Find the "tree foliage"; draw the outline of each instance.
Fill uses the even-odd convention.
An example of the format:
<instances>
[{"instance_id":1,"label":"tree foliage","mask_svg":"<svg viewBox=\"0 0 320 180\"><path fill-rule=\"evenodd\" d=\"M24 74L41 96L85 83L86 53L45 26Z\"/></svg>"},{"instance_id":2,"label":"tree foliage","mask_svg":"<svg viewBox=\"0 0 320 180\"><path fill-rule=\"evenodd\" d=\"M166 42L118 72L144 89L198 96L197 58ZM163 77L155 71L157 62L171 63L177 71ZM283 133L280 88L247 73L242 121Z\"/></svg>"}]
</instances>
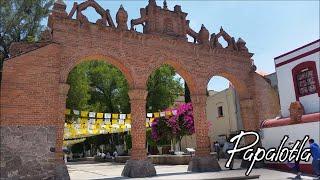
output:
<instances>
[{"instance_id":1,"label":"tree foliage","mask_svg":"<svg viewBox=\"0 0 320 180\"><path fill-rule=\"evenodd\" d=\"M90 62L85 62L75 67L70 73L68 77L68 84L70 85L70 89L68 93L67 104L67 108L73 109L86 110L98 112L125 113L130 113L130 106L128 94L128 86L127 82L125 78L119 70L113 66L102 61L88 61Z\"/></svg>"},{"instance_id":2,"label":"tree foliage","mask_svg":"<svg viewBox=\"0 0 320 180\"><path fill-rule=\"evenodd\" d=\"M70 84L70 89L68 93L67 104L67 108L73 109L94 111L97 112L126 113L130 113L130 106L128 94L128 85L126 79L118 69L113 66L102 61L88 61L76 66L70 73L68 77L68 84ZM148 111L154 111L163 110L173 105L173 104L176 99L183 91L183 87L173 68L167 65L163 65L150 76L147 87L148 87L147 107L151 107Z\"/></svg>"},{"instance_id":3,"label":"tree foliage","mask_svg":"<svg viewBox=\"0 0 320 180\"><path fill-rule=\"evenodd\" d=\"M176 74L175 69L168 65L164 65L159 68L152 74L150 76L147 85L148 92L147 101L147 111L152 112L163 110L173 105L175 100L182 94L183 94L183 87L180 81L180 78L176 76Z\"/></svg>"},{"instance_id":4,"label":"tree foliage","mask_svg":"<svg viewBox=\"0 0 320 180\"><path fill-rule=\"evenodd\" d=\"M41 25L41 21L49 15L49 9L53 4L54 0L0 0L0 33L0 51L2 55L0 55L0 70L2 70L3 59L9 57L9 47L12 42L16 42L33 39L37 38L41 31L44 27Z\"/></svg>"}]
</instances>

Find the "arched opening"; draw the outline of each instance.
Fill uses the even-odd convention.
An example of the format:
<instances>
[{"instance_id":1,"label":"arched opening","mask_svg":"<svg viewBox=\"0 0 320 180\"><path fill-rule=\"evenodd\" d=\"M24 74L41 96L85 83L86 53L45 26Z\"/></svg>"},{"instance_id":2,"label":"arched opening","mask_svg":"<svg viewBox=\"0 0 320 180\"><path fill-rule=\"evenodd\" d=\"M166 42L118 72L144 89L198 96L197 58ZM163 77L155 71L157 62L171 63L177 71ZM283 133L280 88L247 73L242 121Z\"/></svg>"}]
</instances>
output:
<instances>
[{"instance_id":1,"label":"arched opening","mask_svg":"<svg viewBox=\"0 0 320 180\"><path fill-rule=\"evenodd\" d=\"M243 129L240 108L240 102L239 95L237 91L238 90L233 83L226 78L222 76L213 76L209 81L207 85L207 96L206 112L207 118L209 125L209 129L208 133L211 144L218 143L222 149L223 146L226 141L240 130ZM210 150L215 151L214 146L212 146Z\"/></svg>"},{"instance_id":2,"label":"arched opening","mask_svg":"<svg viewBox=\"0 0 320 180\"><path fill-rule=\"evenodd\" d=\"M228 43L222 36L218 38L218 41L223 48L226 48L228 45Z\"/></svg>"},{"instance_id":3,"label":"arched opening","mask_svg":"<svg viewBox=\"0 0 320 180\"><path fill-rule=\"evenodd\" d=\"M186 147L195 148L195 138L193 138L193 143L185 139L194 134L194 126L191 100L190 95L190 91L185 80L171 65L164 64L157 68L149 77L147 84L148 95L146 104L147 116L146 120L147 130L147 146L149 154L175 154L188 153Z\"/></svg>"},{"instance_id":4,"label":"arched opening","mask_svg":"<svg viewBox=\"0 0 320 180\"><path fill-rule=\"evenodd\" d=\"M131 113L130 102L128 94L129 89L129 85L126 78L119 69L114 66L103 61L93 59L93 60L80 63L71 70L67 78L67 82L70 86L67 96L66 102L65 121L63 141L64 154L65 162L70 161L74 161L88 157L93 157L99 161L110 161L112 157L128 155L132 145L130 136L131 124Z\"/></svg>"},{"instance_id":5,"label":"arched opening","mask_svg":"<svg viewBox=\"0 0 320 180\"><path fill-rule=\"evenodd\" d=\"M95 8L90 6L88 7L84 10L81 13L86 17L87 17L89 22L96 23L98 19L102 18L100 14L98 14Z\"/></svg>"}]
</instances>

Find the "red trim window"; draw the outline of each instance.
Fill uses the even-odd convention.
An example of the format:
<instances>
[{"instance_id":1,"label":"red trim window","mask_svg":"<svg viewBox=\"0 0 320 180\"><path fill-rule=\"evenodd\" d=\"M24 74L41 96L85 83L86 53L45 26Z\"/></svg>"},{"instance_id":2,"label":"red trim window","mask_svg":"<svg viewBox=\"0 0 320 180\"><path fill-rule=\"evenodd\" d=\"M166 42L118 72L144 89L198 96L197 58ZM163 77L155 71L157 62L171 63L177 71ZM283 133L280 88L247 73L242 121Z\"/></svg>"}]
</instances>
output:
<instances>
[{"instance_id":1,"label":"red trim window","mask_svg":"<svg viewBox=\"0 0 320 180\"><path fill-rule=\"evenodd\" d=\"M316 93L320 96L319 82L317 72L316 65L315 61L307 61L302 63L301 63L296 66L292 69L292 75L295 89L296 99L299 102L299 98L308 95Z\"/></svg>"}]
</instances>

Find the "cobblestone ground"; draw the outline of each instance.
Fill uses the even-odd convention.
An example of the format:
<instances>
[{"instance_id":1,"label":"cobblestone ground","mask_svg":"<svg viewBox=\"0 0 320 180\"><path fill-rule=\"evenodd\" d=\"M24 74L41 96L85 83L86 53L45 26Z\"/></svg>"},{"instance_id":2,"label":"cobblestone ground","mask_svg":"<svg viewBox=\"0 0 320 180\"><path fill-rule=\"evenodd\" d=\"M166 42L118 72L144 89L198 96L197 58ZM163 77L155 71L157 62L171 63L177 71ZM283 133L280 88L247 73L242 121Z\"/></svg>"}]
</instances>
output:
<instances>
[{"instance_id":1,"label":"cobblestone ground","mask_svg":"<svg viewBox=\"0 0 320 180\"><path fill-rule=\"evenodd\" d=\"M217 172L203 173L193 173L187 172L187 165L160 165L156 166L157 176L147 179L232 179L237 179L237 177L244 177L245 169L240 169L240 161L236 159L235 166L235 170L227 170L224 168L225 160L220 160L220 164L224 171ZM75 163L68 163L67 167L72 180L97 179L128 179L124 177L121 177L121 173L124 166L124 164L112 163L106 163L84 162L79 162ZM267 169L254 169L250 175L260 175L260 177L255 179L285 180L286 179L294 179L295 175L296 174ZM309 176L302 176L302 179L315 179Z\"/></svg>"}]
</instances>

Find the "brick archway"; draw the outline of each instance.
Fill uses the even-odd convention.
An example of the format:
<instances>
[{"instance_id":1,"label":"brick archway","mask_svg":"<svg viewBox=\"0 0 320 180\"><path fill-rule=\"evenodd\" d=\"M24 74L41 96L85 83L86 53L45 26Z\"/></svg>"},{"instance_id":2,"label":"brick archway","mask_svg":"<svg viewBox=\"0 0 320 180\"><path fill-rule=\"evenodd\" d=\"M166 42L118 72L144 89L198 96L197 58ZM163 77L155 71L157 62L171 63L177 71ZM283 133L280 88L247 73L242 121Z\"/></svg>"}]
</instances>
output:
<instances>
[{"instance_id":1,"label":"brick archway","mask_svg":"<svg viewBox=\"0 0 320 180\"><path fill-rule=\"evenodd\" d=\"M59 91L59 97L60 95L59 101L60 105L58 106L60 110L58 114L59 118L58 118L60 123L58 125L57 123L56 139L56 143L55 148L57 149L55 155L56 153L56 160L59 161L62 159L63 154L61 150L63 145L64 122L65 117L64 113L66 105L67 100L67 96L69 89L70 85L66 83L70 72L78 65L84 62L89 61L97 60L98 61L102 61L112 65L121 71L121 72L124 76L128 84L130 90L134 87L134 83L131 72L130 72L129 68L125 67L125 65L118 61L113 58L107 57L103 55L99 55L95 54L93 55L87 55L83 57L82 56L80 57L76 56L69 59L68 58L65 67L61 70L60 74Z\"/></svg>"},{"instance_id":2,"label":"brick archway","mask_svg":"<svg viewBox=\"0 0 320 180\"><path fill-rule=\"evenodd\" d=\"M183 64L179 63L179 61L177 60L166 60L162 61L158 61L160 62L148 70L147 74L148 78L147 78L145 83L147 86L147 82L151 74L163 65L168 65L175 69L175 70L184 80L188 85L190 92L190 93L194 93L198 90L196 90L196 86L193 78L187 70L185 69Z\"/></svg>"},{"instance_id":3,"label":"brick archway","mask_svg":"<svg viewBox=\"0 0 320 180\"><path fill-rule=\"evenodd\" d=\"M92 55L88 55L80 57L74 57L71 59L66 60L68 61L68 62L64 68L62 69L60 78L60 82L66 83L67 81L68 76L72 69L83 62L88 61L96 60L103 61L107 63L112 65L121 71L121 72L125 77L129 86L129 88L133 88L134 86L134 81L130 69L123 64L123 63L118 60L114 59L114 58L99 54L94 54Z\"/></svg>"},{"instance_id":4,"label":"brick archway","mask_svg":"<svg viewBox=\"0 0 320 180\"><path fill-rule=\"evenodd\" d=\"M1 159L5 155L10 158L1 160L5 161L4 173L0 176L6 177L17 171L17 177L37 177L46 178L55 176L61 179L68 177L66 166L62 163L62 141L65 104L69 86L66 82L68 75L72 68L81 62L94 59L106 61L120 69L125 76L130 86L129 95L131 103L133 146L131 160L127 162L123 172L123 176L136 177L142 177L151 176L156 174L154 167L147 160L145 148L145 119L146 111L145 107L147 94L146 83L149 76L156 68L164 64L169 64L186 80L190 89L195 120L196 140L196 157L190 162L190 171L215 171L221 169L217 165L216 160L210 157L210 145L207 132L205 107L207 82L214 75L220 75L229 79L236 87L240 95L240 102L241 114L245 130L256 130L259 120L274 117L278 112L278 106L273 89L261 76L254 72L251 58L253 54L249 52L241 38L237 41L221 28L219 33L210 35L207 29L203 25L200 31L196 32L189 27L189 22L186 18L187 14L182 11L180 6L175 6L173 11L157 6L155 0L150 0L148 5L141 11L141 18L131 20L131 30L127 30L127 12L121 6L116 16L117 28L113 22L107 11L98 14L106 14L95 23L89 23L86 17L82 14L77 12L77 19L71 19L80 5L82 10L87 6L98 6L94 0L75 5L68 16L65 5L61 0L55 3L48 22L49 29L42 34L42 41L34 44L19 43L11 48L11 58L5 61L2 75L1 90ZM163 24L168 18L175 22L169 30ZM134 25L144 24L143 33L135 32ZM228 43L227 48L222 47L218 40L222 36ZM195 39L195 43L187 42L187 34ZM31 145L36 144L36 149Z\"/></svg>"},{"instance_id":5,"label":"brick archway","mask_svg":"<svg viewBox=\"0 0 320 180\"><path fill-rule=\"evenodd\" d=\"M248 88L250 88L246 86L246 82L243 80L238 78L237 75L233 74L229 72L213 72L208 76L207 81L207 85L211 79L215 76L219 76L224 78L228 80L228 81L232 83L232 84L235 88L240 97L245 98L245 97L249 97L249 92Z\"/></svg>"}]
</instances>

